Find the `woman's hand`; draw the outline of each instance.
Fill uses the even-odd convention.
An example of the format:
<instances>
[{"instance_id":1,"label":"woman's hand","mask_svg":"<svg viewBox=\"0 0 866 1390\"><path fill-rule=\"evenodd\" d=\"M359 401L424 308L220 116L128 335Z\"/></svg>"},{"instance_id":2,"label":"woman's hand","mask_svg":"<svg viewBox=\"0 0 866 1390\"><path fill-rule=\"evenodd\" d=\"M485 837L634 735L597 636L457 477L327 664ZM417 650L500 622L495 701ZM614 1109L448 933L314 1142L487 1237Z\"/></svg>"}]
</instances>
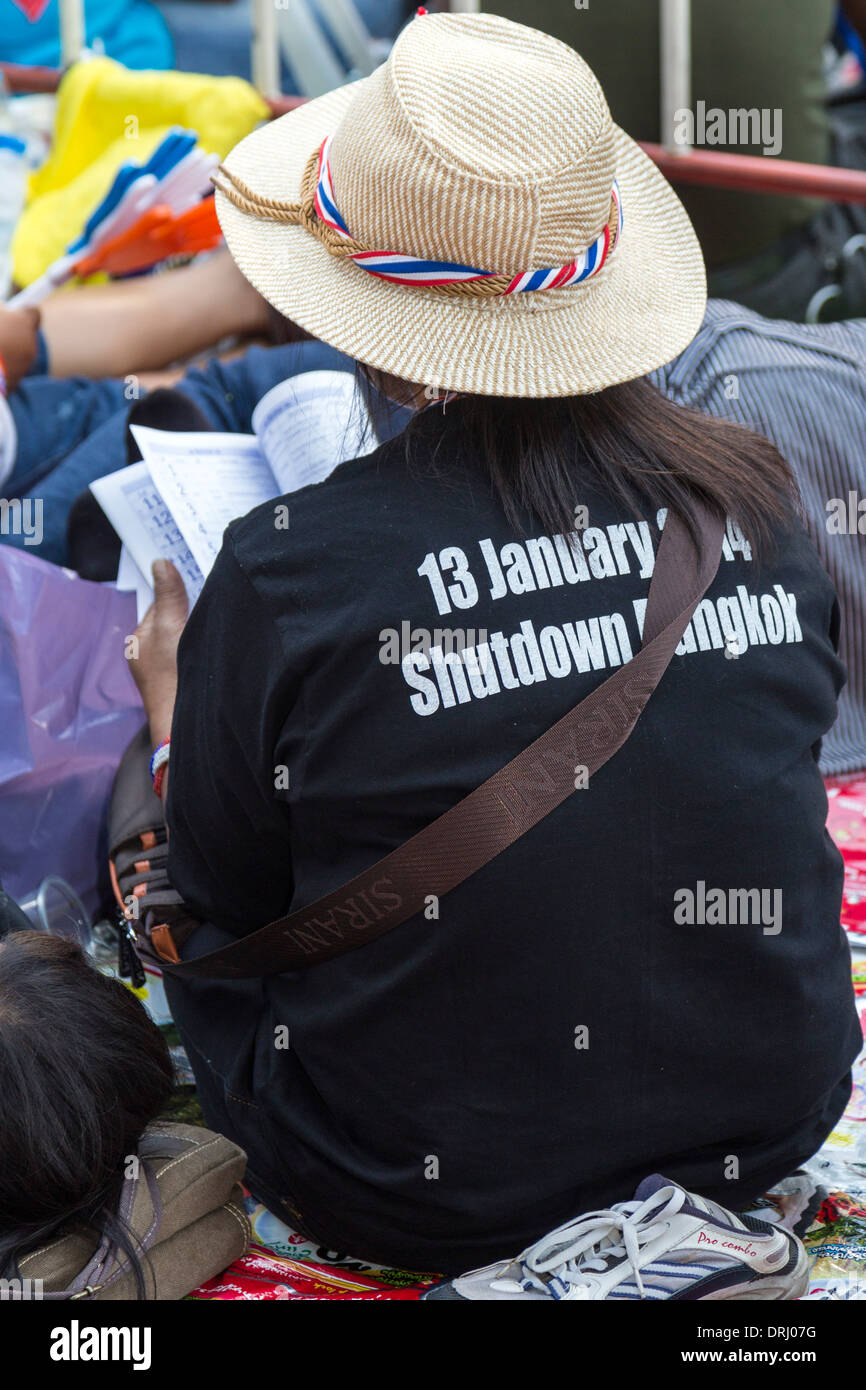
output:
<instances>
[{"instance_id":1,"label":"woman's hand","mask_svg":"<svg viewBox=\"0 0 866 1390\"><path fill-rule=\"evenodd\" d=\"M174 565L168 560L157 560L153 565L154 601L134 633L135 643L130 664L132 674L140 692L149 722L153 746L157 745L169 737L177 687L177 648L188 614L188 601L182 578Z\"/></svg>"}]
</instances>

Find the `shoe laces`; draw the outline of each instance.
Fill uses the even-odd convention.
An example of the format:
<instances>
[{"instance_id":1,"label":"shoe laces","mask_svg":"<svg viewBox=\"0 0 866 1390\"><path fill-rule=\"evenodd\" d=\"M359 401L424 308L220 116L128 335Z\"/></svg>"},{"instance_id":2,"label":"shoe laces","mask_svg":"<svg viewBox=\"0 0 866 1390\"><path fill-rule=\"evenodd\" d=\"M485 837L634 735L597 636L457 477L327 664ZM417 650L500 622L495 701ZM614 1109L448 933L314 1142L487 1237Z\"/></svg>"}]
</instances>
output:
<instances>
[{"instance_id":1,"label":"shoe laces","mask_svg":"<svg viewBox=\"0 0 866 1390\"><path fill-rule=\"evenodd\" d=\"M519 1255L520 1278L502 1276L495 1281L496 1287L505 1292L519 1292L534 1289L557 1299L579 1300L591 1298L595 1282L587 1278L588 1274L607 1271L613 1262L623 1264L634 1277L640 1296L645 1296L640 1267L642 1249L667 1229L670 1219L680 1211L687 1195L683 1189L671 1186L667 1200L658 1192L643 1201L628 1201L582 1215L547 1234Z\"/></svg>"}]
</instances>

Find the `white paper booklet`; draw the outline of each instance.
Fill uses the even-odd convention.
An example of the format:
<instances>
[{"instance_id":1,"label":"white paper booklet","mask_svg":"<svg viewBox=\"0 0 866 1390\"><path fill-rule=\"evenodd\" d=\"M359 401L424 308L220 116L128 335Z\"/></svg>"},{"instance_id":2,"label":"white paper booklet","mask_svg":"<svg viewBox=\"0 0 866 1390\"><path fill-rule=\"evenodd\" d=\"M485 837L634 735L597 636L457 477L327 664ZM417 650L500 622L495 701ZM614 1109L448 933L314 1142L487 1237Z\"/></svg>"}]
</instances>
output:
<instances>
[{"instance_id":1,"label":"white paper booklet","mask_svg":"<svg viewBox=\"0 0 866 1390\"><path fill-rule=\"evenodd\" d=\"M325 479L341 461L369 453L378 446L366 406L356 390L354 378L347 372L324 370L304 373L281 382L262 398L252 416L254 435L163 431L137 426L131 427L144 460L93 482L90 487L123 543L117 586L137 592L139 617L152 599L151 565L160 556L172 560L183 576L192 605L220 550L226 525L263 503Z\"/></svg>"}]
</instances>

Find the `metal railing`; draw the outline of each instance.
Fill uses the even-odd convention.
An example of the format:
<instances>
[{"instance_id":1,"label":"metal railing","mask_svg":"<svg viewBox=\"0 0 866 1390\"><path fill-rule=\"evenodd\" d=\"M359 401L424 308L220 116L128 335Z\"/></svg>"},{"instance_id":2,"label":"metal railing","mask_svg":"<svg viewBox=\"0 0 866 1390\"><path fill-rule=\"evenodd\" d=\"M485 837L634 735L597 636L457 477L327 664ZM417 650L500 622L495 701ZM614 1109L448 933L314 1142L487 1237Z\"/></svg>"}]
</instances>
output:
<instances>
[{"instance_id":1,"label":"metal railing","mask_svg":"<svg viewBox=\"0 0 866 1390\"><path fill-rule=\"evenodd\" d=\"M808 196L830 201L866 204L866 172L763 157L700 150L674 139L677 112L691 108L691 0L660 0L661 128L664 144L643 143L643 148L671 182L761 193ZM287 0L278 7L275 0L253 0L252 69L254 83L277 116L300 105L304 98L279 94L280 48L291 28L291 4L306 4L306 0ZM356 69L368 70L376 55L370 49L364 54L364 31L351 0L318 0ZM63 68L80 58L85 46L84 0L59 0ZM55 91L63 70L0 64L7 87L13 93ZM477 11L478 0L452 0L452 10Z\"/></svg>"}]
</instances>

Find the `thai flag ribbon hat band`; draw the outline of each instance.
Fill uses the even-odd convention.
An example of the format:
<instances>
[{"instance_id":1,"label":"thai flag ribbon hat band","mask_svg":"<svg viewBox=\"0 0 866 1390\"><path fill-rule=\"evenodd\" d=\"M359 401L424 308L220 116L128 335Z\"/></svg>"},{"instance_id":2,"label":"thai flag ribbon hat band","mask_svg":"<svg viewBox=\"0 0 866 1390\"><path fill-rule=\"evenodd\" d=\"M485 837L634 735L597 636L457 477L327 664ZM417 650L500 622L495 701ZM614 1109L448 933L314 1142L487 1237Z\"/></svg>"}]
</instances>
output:
<instances>
[{"instance_id":1,"label":"thai flag ribbon hat band","mask_svg":"<svg viewBox=\"0 0 866 1390\"><path fill-rule=\"evenodd\" d=\"M622 202L618 184L614 179L611 194L612 214L600 235L568 264L557 268L537 269L516 274L500 292L505 295L521 292L570 287L589 280L601 271L620 240L623 224ZM478 281L502 276L499 272L384 251L360 250L347 252L348 257L367 272L390 282L421 287L433 287ZM323 141L318 154L317 179L314 204L317 217L334 232L348 241L354 240L337 207L329 158L330 136Z\"/></svg>"}]
</instances>

